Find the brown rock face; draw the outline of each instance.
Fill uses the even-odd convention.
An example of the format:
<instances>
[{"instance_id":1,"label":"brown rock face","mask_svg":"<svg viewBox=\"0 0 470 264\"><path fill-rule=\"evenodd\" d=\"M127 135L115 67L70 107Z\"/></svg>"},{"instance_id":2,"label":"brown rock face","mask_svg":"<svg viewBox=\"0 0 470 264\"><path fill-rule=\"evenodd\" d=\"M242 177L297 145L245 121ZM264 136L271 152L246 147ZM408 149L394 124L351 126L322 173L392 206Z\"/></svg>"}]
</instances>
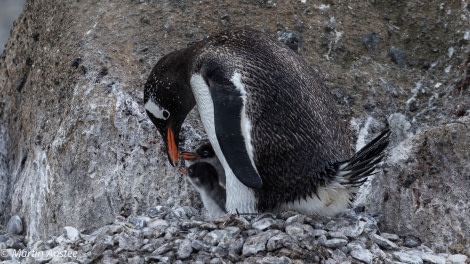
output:
<instances>
[{"instance_id":1,"label":"brown rock face","mask_svg":"<svg viewBox=\"0 0 470 264\"><path fill-rule=\"evenodd\" d=\"M469 78L470 6L464 1L326 1L322 3L311 1L54 1L27 1L24 10L16 22L0 61L0 218L4 226L11 215L22 215L27 236L31 240L56 235L67 225L87 231L113 221L115 216L137 214L156 204L199 206L198 198L178 170L169 165L161 140L142 107L144 84L153 66L162 55L222 30L235 26L249 26L277 37L277 31L288 29L302 36L299 54L317 69L336 98L343 120L351 124L351 137L358 135L358 145L380 131L389 120L395 137L384 165L384 172L372 181L372 192L363 196L368 211L383 213L383 230L413 234L438 250L469 255L469 213L469 170L468 120L470 103ZM204 133L194 111L184 128L182 141L191 146Z\"/></svg>"}]
</instances>

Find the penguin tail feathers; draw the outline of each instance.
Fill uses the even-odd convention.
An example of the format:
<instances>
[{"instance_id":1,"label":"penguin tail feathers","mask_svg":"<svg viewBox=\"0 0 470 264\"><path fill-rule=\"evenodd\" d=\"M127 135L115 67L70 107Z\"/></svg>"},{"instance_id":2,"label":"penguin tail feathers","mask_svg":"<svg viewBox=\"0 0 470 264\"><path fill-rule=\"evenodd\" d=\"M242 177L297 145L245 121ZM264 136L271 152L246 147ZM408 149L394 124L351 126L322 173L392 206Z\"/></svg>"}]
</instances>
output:
<instances>
[{"instance_id":1,"label":"penguin tail feathers","mask_svg":"<svg viewBox=\"0 0 470 264\"><path fill-rule=\"evenodd\" d=\"M348 160L336 163L337 171L336 175L341 184L350 187L360 187L365 182L370 175L373 175L377 164L381 162L385 155L384 151L389 143L389 137L391 133L389 129L387 129L361 149L350 159Z\"/></svg>"}]
</instances>

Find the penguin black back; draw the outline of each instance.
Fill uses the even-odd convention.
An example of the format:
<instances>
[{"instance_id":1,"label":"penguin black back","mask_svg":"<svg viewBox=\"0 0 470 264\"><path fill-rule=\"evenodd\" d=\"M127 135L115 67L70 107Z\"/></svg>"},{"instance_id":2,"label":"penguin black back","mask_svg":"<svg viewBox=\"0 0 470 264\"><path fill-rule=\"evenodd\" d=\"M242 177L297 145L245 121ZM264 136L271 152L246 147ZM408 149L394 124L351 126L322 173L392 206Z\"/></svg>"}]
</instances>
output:
<instances>
[{"instance_id":1,"label":"penguin black back","mask_svg":"<svg viewBox=\"0 0 470 264\"><path fill-rule=\"evenodd\" d=\"M288 47L258 31L244 28L233 30L215 37L202 48L197 61L203 61L207 64L217 65L211 76L223 76L225 80L230 80L235 71L241 73L241 81L247 91L246 112L249 113L252 124L252 139L254 147L254 160L263 184L263 191L255 191L259 202L258 207L261 211L272 208L280 201L292 201L315 193L317 186L327 185L331 180L328 169L336 162L350 157L349 141L345 127L339 115L332 95L313 68ZM277 174L281 177L270 177ZM287 185L290 191L285 191Z\"/></svg>"}]
</instances>

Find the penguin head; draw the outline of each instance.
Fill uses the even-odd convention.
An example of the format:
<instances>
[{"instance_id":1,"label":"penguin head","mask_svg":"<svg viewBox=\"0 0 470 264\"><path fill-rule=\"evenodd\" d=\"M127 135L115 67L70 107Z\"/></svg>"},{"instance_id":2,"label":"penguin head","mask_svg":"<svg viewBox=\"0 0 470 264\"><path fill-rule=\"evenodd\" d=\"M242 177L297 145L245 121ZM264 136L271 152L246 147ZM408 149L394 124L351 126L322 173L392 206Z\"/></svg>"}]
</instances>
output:
<instances>
[{"instance_id":1,"label":"penguin head","mask_svg":"<svg viewBox=\"0 0 470 264\"><path fill-rule=\"evenodd\" d=\"M210 143L206 143L197 148L195 152L183 152L181 153L181 157L185 160L191 160L189 161L195 160L206 159L215 157L215 153Z\"/></svg>"},{"instance_id":2,"label":"penguin head","mask_svg":"<svg viewBox=\"0 0 470 264\"><path fill-rule=\"evenodd\" d=\"M169 161L175 167L179 157L178 153L179 135L182 124L190 110L195 106L195 100L190 87L186 60L184 60L184 56L177 52L173 52L165 56L159 60L153 69L145 85L144 96L144 106L148 116L152 122L156 127L164 140Z\"/></svg>"},{"instance_id":3,"label":"penguin head","mask_svg":"<svg viewBox=\"0 0 470 264\"><path fill-rule=\"evenodd\" d=\"M205 162L199 162L192 165L188 168L187 173L191 180L191 181L195 187L202 188L208 191L215 189L218 182L218 177L216 169L210 164Z\"/></svg>"}]
</instances>

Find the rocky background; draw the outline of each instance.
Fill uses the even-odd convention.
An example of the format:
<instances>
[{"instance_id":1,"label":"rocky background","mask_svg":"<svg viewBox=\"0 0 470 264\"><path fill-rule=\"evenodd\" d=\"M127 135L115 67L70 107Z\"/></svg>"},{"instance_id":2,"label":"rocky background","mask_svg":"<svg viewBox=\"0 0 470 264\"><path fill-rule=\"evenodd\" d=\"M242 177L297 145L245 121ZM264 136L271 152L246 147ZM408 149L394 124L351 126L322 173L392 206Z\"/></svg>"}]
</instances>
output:
<instances>
[{"instance_id":1,"label":"rocky background","mask_svg":"<svg viewBox=\"0 0 470 264\"><path fill-rule=\"evenodd\" d=\"M378 228L383 232L410 236L437 252L470 255L470 117L470 5L465 1L344 1L336 0L314 1L152 1L39 1L26 1L24 10L16 22L0 61L0 223L5 226L12 215L19 215L23 221L26 244L62 234L64 226L75 226L83 235L115 221L116 216L125 217L144 214L148 208L160 205L176 208L187 204L200 209L200 202L189 184L179 172L168 164L161 140L142 107L144 83L152 67L163 54L186 46L224 29L237 26L249 26L285 40L320 73L336 98L344 120L350 124L351 134L356 143L352 148L359 148L389 124L393 133L392 143L382 169L364 189L357 202L365 207L365 211L379 218ZM186 145L191 147L203 133L195 111L184 129Z\"/></svg>"}]
</instances>

